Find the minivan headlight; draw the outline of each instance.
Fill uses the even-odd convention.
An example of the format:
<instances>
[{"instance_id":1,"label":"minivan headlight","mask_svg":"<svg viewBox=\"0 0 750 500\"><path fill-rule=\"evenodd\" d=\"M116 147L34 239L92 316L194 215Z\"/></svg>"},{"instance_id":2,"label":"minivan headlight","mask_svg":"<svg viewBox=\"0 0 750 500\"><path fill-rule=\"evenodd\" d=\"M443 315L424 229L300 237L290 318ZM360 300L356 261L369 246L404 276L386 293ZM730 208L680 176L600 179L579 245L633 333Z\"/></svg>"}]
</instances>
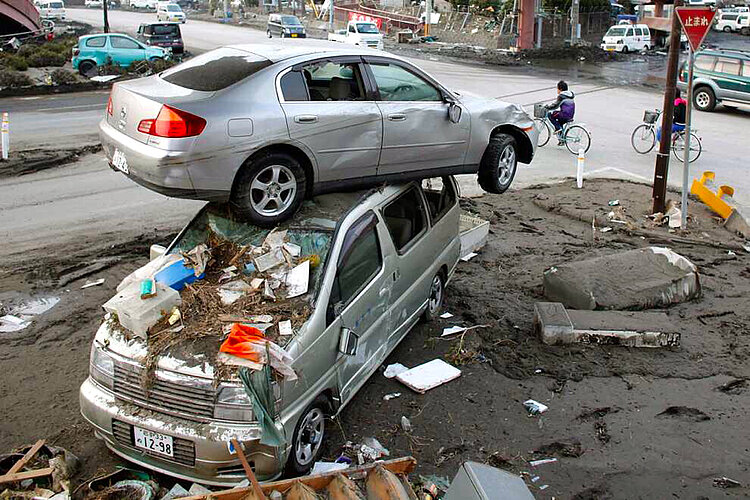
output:
<instances>
[{"instance_id":1,"label":"minivan headlight","mask_svg":"<svg viewBox=\"0 0 750 500\"><path fill-rule=\"evenodd\" d=\"M113 389L114 363L113 358L104 352L101 348L97 347L96 343L93 343L92 346L90 360L90 375L94 380L108 388Z\"/></svg>"},{"instance_id":2,"label":"minivan headlight","mask_svg":"<svg viewBox=\"0 0 750 500\"><path fill-rule=\"evenodd\" d=\"M252 402L250 398L243 387L231 386L225 386L220 389L214 411L214 417L222 420L248 422L253 420Z\"/></svg>"}]
</instances>

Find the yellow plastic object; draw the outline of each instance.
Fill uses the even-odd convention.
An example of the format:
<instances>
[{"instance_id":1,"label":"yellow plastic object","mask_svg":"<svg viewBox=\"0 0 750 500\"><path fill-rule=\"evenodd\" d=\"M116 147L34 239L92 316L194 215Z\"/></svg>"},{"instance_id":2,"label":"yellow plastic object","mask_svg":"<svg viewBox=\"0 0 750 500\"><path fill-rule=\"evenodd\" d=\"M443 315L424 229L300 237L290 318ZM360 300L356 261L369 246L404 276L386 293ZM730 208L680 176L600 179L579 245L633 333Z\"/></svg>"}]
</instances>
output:
<instances>
[{"instance_id":1,"label":"yellow plastic object","mask_svg":"<svg viewBox=\"0 0 750 500\"><path fill-rule=\"evenodd\" d=\"M732 213L733 209L725 200L725 196L731 198L734 193L734 189L730 186L723 185L718 188L715 193L710 190L714 187L713 182L716 173L709 171L705 171L702 175L700 180L694 179L691 189L691 193L695 195L704 203L715 212L725 219Z\"/></svg>"}]
</instances>

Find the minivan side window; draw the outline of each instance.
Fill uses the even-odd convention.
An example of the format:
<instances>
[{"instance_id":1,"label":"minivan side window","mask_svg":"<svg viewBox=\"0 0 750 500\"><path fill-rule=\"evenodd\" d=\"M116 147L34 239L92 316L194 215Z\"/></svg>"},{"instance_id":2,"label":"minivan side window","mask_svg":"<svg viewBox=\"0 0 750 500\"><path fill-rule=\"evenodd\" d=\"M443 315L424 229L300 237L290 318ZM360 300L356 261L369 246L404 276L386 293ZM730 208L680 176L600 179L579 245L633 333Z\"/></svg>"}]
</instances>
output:
<instances>
[{"instance_id":1,"label":"minivan side window","mask_svg":"<svg viewBox=\"0 0 750 500\"><path fill-rule=\"evenodd\" d=\"M695 67L702 70L711 71L713 70L716 59L715 57L706 55L697 55L695 61Z\"/></svg>"},{"instance_id":2,"label":"minivan side window","mask_svg":"<svg viewBox=\"0 0 750 500\"><path fill-rule=\"evenodd\" d=\"M433 224L438 221L455 205L457 197L453 184L447 176L440 179L426 179L422 181L422 186L423 192L427 201L428 209Z\"/></svg>"},{"instance_id":3,"label":"minivan side window","mask_svg":"<svg viewBox=\"0 0 750 500\"><path fill-rule=\"evenodd\" d=\"M345 235L337 265L337 272L330 298L329 303L345 306L351 302L379 272L382 266L382 255L376 229L378 220L374 213L369 212L356 221Z\"/></svg>"},{"instance_id":4,"label":"minivan side window","mask_svg":"<svg viewBox=\"0 0 750 500\"><path fill-rule=\"evenodd\" d=\"M626 36L633 36L633 29L631 28L630 27L627 31Z\"/></svg>"},{"instance_id":5,"label":"minivan side window","mask_svg":"<svg viewBox=\"0 0 750 500\"><path fill-rule=\"evenodd\" d=\"M648 27L644 27L643 30L643 35L646 36L650 36L650 31Z\"/></svg>"},{"instance_id":6,"label":"minivan side window","mask_svg":"<svg viewBox=\"0 0 750 500\"><path fill-rule=\"evenodd\" d=\"M405 248L426 230L426 214L422 199L416 188L412 187L407 192L385 207L382 212L394 245L399 253Z\"/></svg>"},{"instance_id":7,"label":"minivan side window","mask_svg":"<svg viewBox=\"0 0 750 500\"><path fill-rule=\"evenodd\" d=\"M714 71L735 76L739 76L740 72L741 65L741 61L737 59L725 58L717 58L716 66Z\"/></svg>"},{"instance_id":8,"label":"minivan side window","mask_svg":"<svg viewBox=\"0 0 750 500\"><path fill-rule=\"evenodd\" d=\"M94 37L96 38L91 38L86 40L86 46L89 47L104 47L105 43L105 37Z\"/></svg>"},{"instance_id":9,"label":"minivan side window","mask_svg":"<svg viewBox=\"0 0 750 500\"><path fill-rule=\"evenodd\" d=\"M636 26L635 31L636 36L642 36L643 34L642 29L637 27Z\"/></svg>"}]
</instances>

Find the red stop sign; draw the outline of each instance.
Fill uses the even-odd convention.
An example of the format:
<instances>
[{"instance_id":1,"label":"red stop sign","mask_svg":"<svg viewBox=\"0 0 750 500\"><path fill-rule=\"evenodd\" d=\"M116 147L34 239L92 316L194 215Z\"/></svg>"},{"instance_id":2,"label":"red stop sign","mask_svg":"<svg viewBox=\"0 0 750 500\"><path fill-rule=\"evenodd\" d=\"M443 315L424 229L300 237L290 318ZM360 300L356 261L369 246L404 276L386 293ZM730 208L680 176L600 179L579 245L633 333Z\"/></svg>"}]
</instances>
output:
<instances>
[{"instance_id":1,"label":"red stop sign","mask_svg":"<svg viewBox=\"0 0 750 500\"><path fill-rule=\"evenodd\" d=\"M711 27L713 19L715 15L715 11L710 8L704 7L676 7L677 14L690 45L694 53L697 50Z\"/></svg>"}]
</instances>

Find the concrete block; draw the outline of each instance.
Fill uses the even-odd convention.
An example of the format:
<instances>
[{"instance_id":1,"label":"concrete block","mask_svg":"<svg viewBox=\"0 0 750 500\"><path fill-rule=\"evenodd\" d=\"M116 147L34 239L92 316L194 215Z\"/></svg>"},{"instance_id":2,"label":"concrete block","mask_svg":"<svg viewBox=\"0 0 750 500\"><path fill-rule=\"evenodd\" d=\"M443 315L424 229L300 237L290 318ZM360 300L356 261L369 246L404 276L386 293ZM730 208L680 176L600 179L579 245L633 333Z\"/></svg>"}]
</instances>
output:
<instances>
[{"instance_id":1,"label":"concrete block","mask_svg":"<svg viewBox=\"0 0 750 500\"><path fill-rule=\"evenodd\" d=\"M750 216L746 216L745 214L750 214L750 209L744 207L742 208L734 208L729 217L725 220L724 227L728 230L741 236L746 239L750 239Z\"/></svg>"},{"instance_id":2,"label":"concrete block","mask_svg":"<svg viewBox=\"0 0 750 500\"><path fill-rule=\"evenodd\" d=\"M550 267L543 275L544 296L551 302L560 302L566 307L580 310L613 309L623 310L646 309L687 301L700 295L700 283L696 266L682 256L665 247L649 247Z\"/></svg>"},{"instance_id":3,"label":"concrete block","mask_svg":"<svg viewBox=\"0 0 750 500\"><path fill-rule=\"evenodd\" d=\"M599 311L586 311L568 310L560 303L540 303L535 304L534 328L543 343L550 345L581 343L638 347L679 347L681 337L666 314L661 312Z\"/></svg>"}]
</instances>

